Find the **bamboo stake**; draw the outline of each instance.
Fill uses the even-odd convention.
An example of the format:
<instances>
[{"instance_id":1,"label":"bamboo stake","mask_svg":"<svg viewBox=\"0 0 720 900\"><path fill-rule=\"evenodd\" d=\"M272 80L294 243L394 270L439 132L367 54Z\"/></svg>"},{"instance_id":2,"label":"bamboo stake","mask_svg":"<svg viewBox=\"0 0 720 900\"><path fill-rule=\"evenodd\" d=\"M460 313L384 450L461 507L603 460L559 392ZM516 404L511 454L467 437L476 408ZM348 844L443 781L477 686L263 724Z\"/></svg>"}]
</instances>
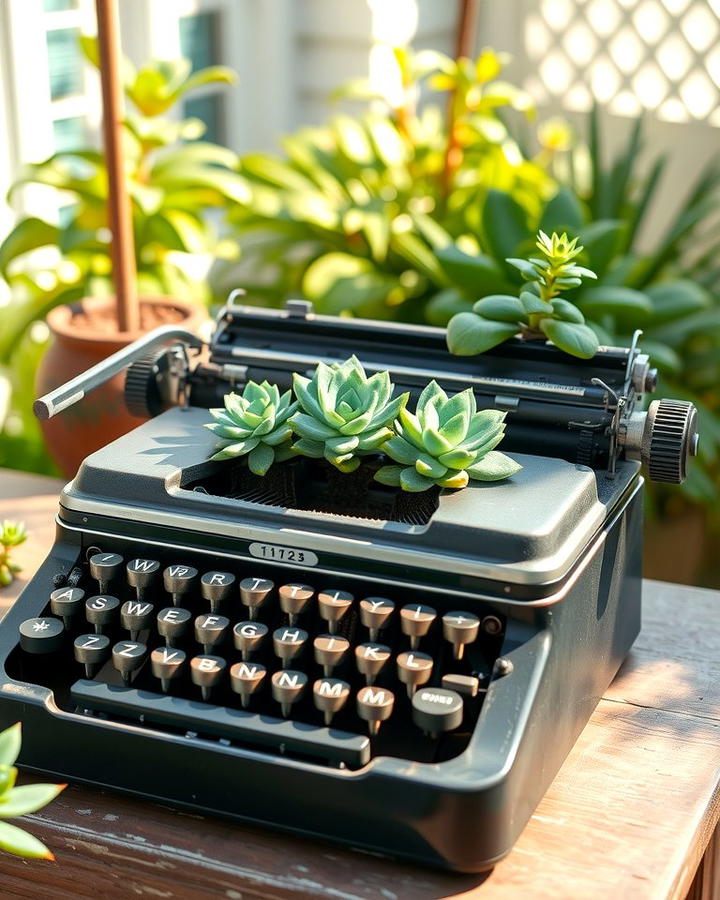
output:
<instances>
[{"instance_id":1,"label":"bamboo stake","mask_svg":"<svg viewBox=\"0 0 720 900\"><path fill-rule=\"evenodd\" d=\"M103 133L108 181L108 210L112 241L111 247L118 327L120 332L137 332L140 328L139 308L136 290L136 267L131 202L126 186L122 150L123 110L122 91L119 72L120 62L119 24L115 0L96 0L100 68L103 108Z\"/></svg>"}]
</instances>

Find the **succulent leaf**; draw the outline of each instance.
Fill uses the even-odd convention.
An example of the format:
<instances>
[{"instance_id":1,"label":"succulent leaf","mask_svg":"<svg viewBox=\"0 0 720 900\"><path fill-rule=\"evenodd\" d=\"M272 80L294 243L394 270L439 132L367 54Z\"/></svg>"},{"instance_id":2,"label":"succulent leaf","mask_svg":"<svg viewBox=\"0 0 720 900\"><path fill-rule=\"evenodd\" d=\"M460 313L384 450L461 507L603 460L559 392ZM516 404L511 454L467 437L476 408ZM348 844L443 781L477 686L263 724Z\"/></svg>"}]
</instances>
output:
<instances>
[{"instance_id":1,"label":"succulent leaf","mask_svg":"<svg viewBox=\"0 0 720 900\"><path fill-rule=\"evenodd\" d=\"M353 472L360 464L359 457L379 450L393 434L392 423L403 411L409 395L404 394L390 401L393 388L388 371L377 373L368 378L359 360L354 356L345 361L329 366L320 362L312 378L293 376L299 410L289 419L290 428L301 438L292 446L295 453L316 458L323 457L342 472Z\"/></svg>"},{"instance_id":2,"label":"succulent leaf","mask_svg":"<svg viewBox=\"0 0 720 900\"><path fill-rule=\"evenodd\" d=\"M374 478L382 484L401 487L404 491L419 492L435 486L453 489L465 487L471 479L486 481L500 480L517 472L522 466L494 449L504 436L506 413L493 409L479 411L471 388L449 398L441 387L434 380L421 392L414 415L404 407L395 423L395 433L383 446L383 451L398 465L381 467Z\"/></svg>"},{"instance_id":3,"label":"succulent leaf","mask_svg":"<svg viewBox=\"0 0 720 900\"><path fill-rule=\"evenodd\" d=\"M245 386L241 395L232 391L224 397L224 408L209 410L215 421L204 426L221 439L210 459L214 461L233 459L247 455L249 469L257 475L265 475L274 461L289 458L292 434L287 421L297 411L298 403L291 400L291 392L287 391L281 395L276 385L272 385L265 381L260 384L250 381Z\"/></svg>"}]
</instances>

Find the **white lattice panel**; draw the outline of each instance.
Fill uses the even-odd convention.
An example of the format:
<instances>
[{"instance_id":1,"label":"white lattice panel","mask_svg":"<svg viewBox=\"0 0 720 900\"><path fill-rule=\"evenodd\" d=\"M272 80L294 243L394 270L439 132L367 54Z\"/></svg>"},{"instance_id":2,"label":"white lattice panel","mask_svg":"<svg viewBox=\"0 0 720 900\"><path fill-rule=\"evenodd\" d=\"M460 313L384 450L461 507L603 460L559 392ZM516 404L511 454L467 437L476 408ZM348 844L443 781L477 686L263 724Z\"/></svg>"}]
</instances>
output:
<instances>
[{"instance_id":1,"label":"white lattice panel","mask_svg":"<svg viewBox=\"0 0 720 900\"><path fill-rule=\"evenodd\" d=\"M645 110L651 110L659 119L671 122L697 121L720 127L720 0L541 0L525 4L523 43L527 61L532 72L527 79L527 86L539 102L558 100L568 109L587 110L595 97L612 112L632 117Z\"/></svg>"}]
</instances>

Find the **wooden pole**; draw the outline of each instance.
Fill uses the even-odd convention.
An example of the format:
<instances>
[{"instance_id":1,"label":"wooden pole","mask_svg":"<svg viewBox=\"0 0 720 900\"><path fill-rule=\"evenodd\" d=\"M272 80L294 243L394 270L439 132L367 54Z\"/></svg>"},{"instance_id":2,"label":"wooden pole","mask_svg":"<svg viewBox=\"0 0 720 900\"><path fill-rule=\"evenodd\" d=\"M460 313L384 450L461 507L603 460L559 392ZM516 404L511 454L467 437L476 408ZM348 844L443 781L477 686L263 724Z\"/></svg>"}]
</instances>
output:
<instances>
[{"instance_id":1,"label":"wooden pole","mask_svg":"<svg viewBox=\"0 0 720 900\"><path fill-rule=\"evenodd\" d=\"M462 57L472 57L474 40L478 14L478 4L477 0L461 0L461 4L455 43L455 59Z\"/></svg>"},{"instance_id":2,"label":"wooden pole","mask_svg":"<svg viewBox=\"0 0 720 900\"><path fill-rule=\"evenodd\" d=\"M120 49L118 16L115 0L96 0L100 69L103 109L103 134L108 180L108 212L112 241L111 245L118 328L122 332L137 332L141 328L136 289L136 266L131 203L126 187L122 152L123 104L120 76Z\"/></svg>"}]
</instances>

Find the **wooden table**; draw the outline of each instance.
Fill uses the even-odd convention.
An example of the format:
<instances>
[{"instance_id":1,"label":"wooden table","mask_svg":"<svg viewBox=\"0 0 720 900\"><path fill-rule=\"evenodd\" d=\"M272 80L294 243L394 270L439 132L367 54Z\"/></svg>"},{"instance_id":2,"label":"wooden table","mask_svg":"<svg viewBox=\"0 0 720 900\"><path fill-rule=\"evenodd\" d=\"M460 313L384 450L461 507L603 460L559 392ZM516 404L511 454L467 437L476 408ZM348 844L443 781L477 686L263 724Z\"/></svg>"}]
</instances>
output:
<instances>
[{"instance_id":1,"label":"wooden table","mask_svg":"<svg viewBox=\"0 0 720 900\"><path fill-rule=\"evenodd\" d=\"M97 790L71 786L51 806L26 819L28 827L55 851L57 863L27 862L0 855L0 897L201 898L332 898L336 900L426 900L455 896L493 900L510 897L632 900L691 897L697 900L720 896L720 873L715 864L714 833L720 813L720 634L716 625L720 593L654 582L645 582L643 630L629 658L605 696L511 854L487 876L459 876L381 860L320 843L173 810ZM5 608L13 601L51 544L58 482L0 471L0 517L24 518L33 537L16 555L24 567L23 577L0 595Z\"/></svg>"}]
</instances>

